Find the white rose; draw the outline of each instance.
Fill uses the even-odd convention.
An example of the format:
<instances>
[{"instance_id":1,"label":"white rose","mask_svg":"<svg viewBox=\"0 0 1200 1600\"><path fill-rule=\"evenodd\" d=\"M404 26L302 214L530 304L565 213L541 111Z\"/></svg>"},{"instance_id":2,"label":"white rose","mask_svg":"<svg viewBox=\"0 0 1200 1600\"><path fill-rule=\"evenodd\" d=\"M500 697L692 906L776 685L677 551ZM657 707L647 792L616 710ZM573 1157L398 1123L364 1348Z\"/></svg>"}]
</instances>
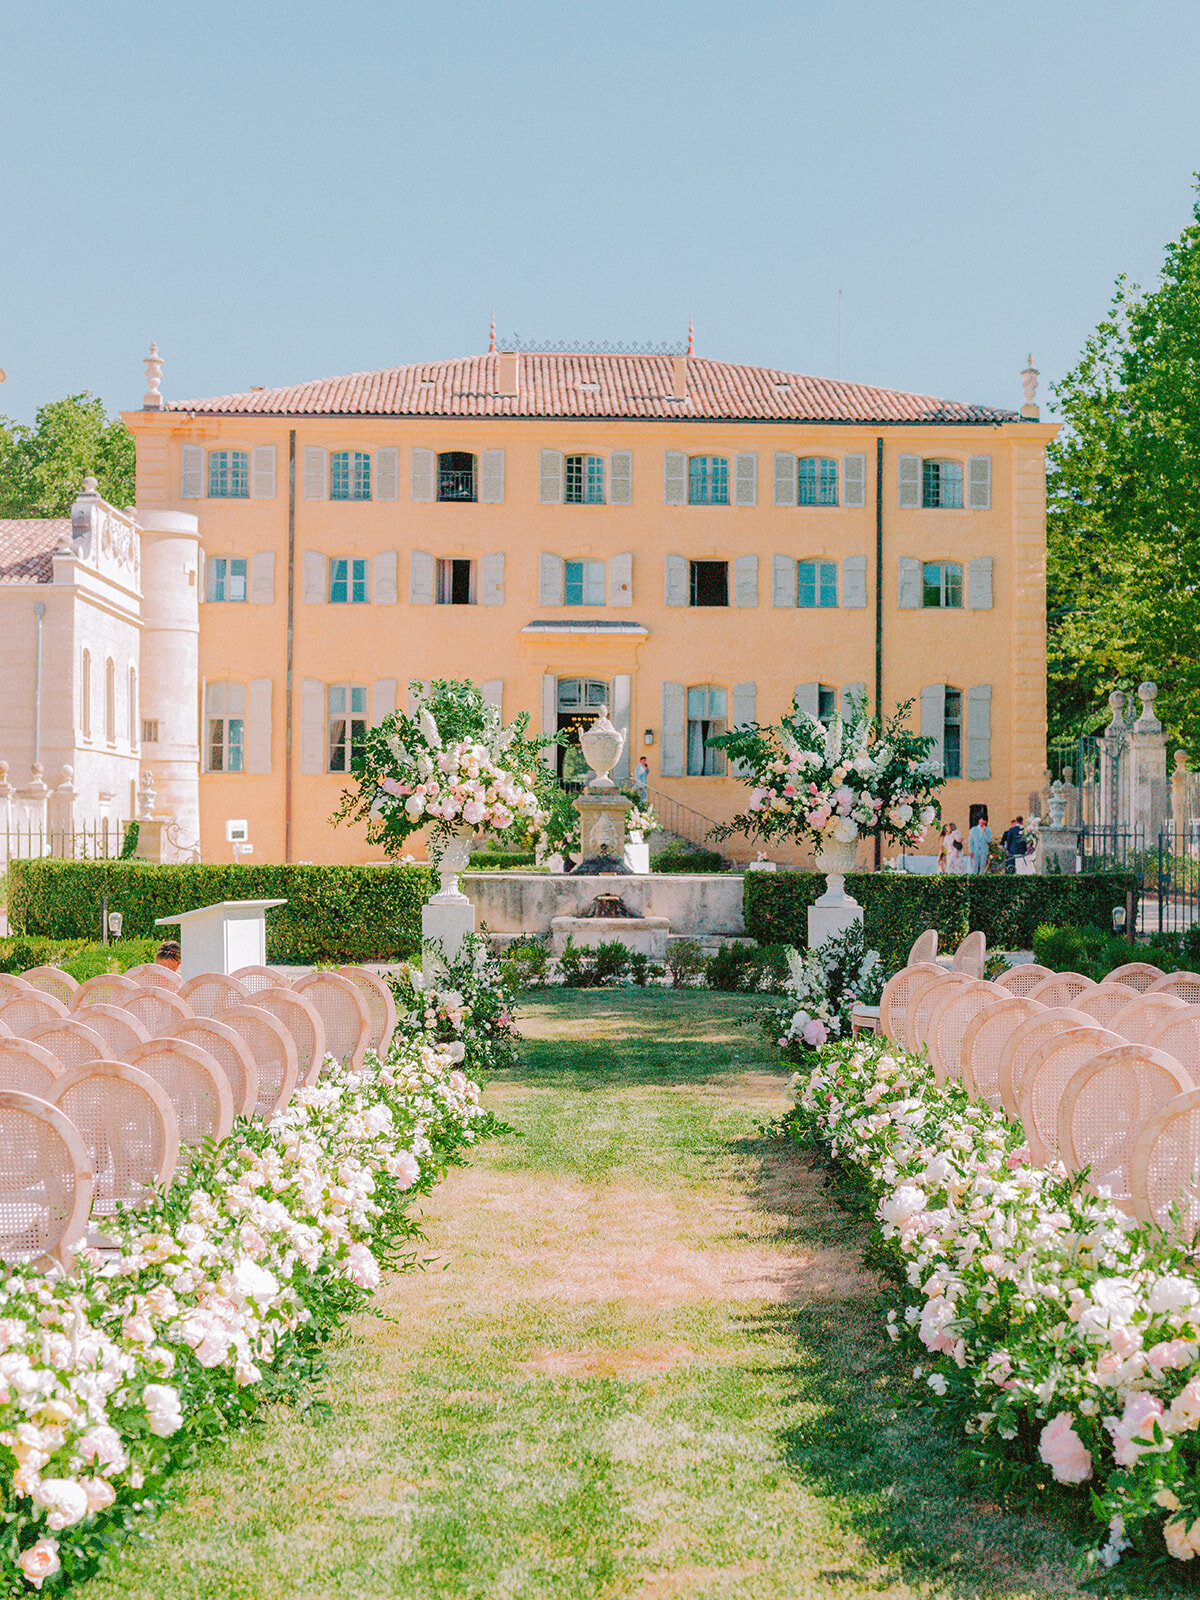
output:
<instances>
[{"instance_id":1,"label":"white rose","mask_svg":"<svg viewBox=\"0 0 1200 1600\"><path fill-rule=\"evenodd\" d=\"M926 1195L922 1190L914 1185L901 1185L880 1205L879 1214L883 1221L900 1225L924 1208L926 1204Z\"/></svg>"},{"instance_id":2,"label":"white rose","mask_svg":"<svg viewBox=\"0 0 1200 1600\"><path fill-rule=\"evenodd\" d=\"M235 1266L230 1276L230 1281L235 1293L246 1299L253 1299L263 1302L271 1300L278 1292L278 1282L272 1273L251 1260L243 1258Z\"/></svg>"},{"instance_id":3,"label":"white rose","mask_svg":"<svg viewBox=\"0 0 1200 1600\"><path fill-rule=\"evenodd\" d=\"M149 1384L143 1392L143 1400L152 1433L165 1438L182 1427L183 1420L178 1391L166 1385Z\"/></svg>"},{"instance_id":4,"label":"white rose","mask_svg":"<svg viewBox=\"0 0 1200 1600\"><path fill-rule=\"evenodd\" d=\"M1178 1313L1193 1307L1200 1299L1200 1293L1192 1282L1180 1276L1166 1275L1156 1280L1151 1288L1148 1301L1149 1310L1153 1313Z\"/></svg>"},{"instance_id":5,"label":"white rose","mask_svg":"<svg viewBox=\"0 0 1200 1600\"><path fill-rule=\"evenodd\" d=\"M38 1484L33 1493L34 1504L48 1509L47 1524L52 1531L59 1531L80 1521L88 1514L88 1493L77 1483L68 1479L44 1479Z\"/></svg>"}]
</instances>

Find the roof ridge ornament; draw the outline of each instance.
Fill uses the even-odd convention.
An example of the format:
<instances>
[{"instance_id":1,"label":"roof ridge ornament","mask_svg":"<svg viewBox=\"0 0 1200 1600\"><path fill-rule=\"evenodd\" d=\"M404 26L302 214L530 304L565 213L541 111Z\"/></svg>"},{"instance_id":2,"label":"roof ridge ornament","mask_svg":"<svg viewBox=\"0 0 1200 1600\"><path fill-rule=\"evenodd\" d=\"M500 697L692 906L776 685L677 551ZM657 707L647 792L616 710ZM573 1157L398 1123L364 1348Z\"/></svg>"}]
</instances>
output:
<instances>
[{"instance_id":1,"label":"roof ridge ornament","mask_svg":"<svg viewBox=\"0 0 1200 1600\"><path fill-rule=\"evenodd\" d=\"M156 342L151 341L149 357L144 358L146 388L143 398L143 410L162 410L163 401L160 389L163 362L159 354Z\"/></svg>"},{"instance_id":2,"label":"roof ridge ornament","mask_svg":"<svg viewBox=\"0 0 1200 1600\"><path fill-rule=\"evenodd\" d=\"M1024 397L1024 403L1021 408L1022 417L1032 420L1038 420L1040 416L1040 409L1035 399L1040 372L1034 367L1032 352L1028 357L1027 367L1021 373Z\"/></svg>"}]
</instances>

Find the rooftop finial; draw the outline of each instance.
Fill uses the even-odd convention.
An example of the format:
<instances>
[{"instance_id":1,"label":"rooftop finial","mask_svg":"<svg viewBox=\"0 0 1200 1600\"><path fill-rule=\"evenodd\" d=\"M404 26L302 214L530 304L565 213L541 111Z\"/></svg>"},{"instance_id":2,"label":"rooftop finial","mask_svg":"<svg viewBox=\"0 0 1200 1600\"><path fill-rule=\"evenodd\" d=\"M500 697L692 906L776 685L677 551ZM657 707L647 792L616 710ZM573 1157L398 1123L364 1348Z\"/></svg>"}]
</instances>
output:
<instances>
[{"instance_id":1,"label":"rooftop finial","mask_svg":"<svg viewBox=\"0 0 1200 1600\"><path fill-rule=\"evenodd\" d=\"M497 348L496 343L496 326L494 308L491 315L490 332L489 353L495 353Z\"/></svg>"},{"instance_id":2,"label":"rooftop finial","mask_svg":"<svg viewBox=\"0 0 1200 1600\"><path fill-rule=\"evenodd\" d=\"M694 317L689 316L689 324L687 348L687 355L690 356L694 355Z\"/></svg>"},{"instance_id":3,"label":"rooftop finial","mask_svg":"<svg viewBox=\"0 0 1200 1600\"><path fill-rule=\"evenodd\" d=\"M144 361L146 380L146 390L143 397L143 410L156 410L162 408L162 397L160 393L161 372L163 363L158 351L156 342L152 342L149 355Z\"/></svg>"},{"instance_id":4,"label":"rooftop finial","mask_svg":"<svg viewBox=\"0 0 1200 1600\"><path fill-rule=\"evenodd\" d=\"M1032 352L1028 357L1028 364L1021 374L1025 402L1021 409L1021 416L1035 420L1039 419L1040 411L1035 399L1039 372L1034 366Z\"/></svg>"}]
</instances>

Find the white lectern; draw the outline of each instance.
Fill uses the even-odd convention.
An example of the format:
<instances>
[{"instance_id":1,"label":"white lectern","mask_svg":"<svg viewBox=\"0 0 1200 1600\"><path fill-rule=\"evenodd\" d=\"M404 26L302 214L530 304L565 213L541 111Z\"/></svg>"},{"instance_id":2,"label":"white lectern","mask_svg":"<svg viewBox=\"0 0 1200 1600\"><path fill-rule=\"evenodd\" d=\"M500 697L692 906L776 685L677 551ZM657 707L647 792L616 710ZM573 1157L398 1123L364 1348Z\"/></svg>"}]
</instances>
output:
<instances>
[{"instance_id":1,"label":"white lectern","mask_svg":"<svg viewBox=\"0 0 1200 1600\"><path fill-rule=\"evenodd\" d=\"M265 965L265 910L288 903L284 898L225 902L174 915L156 919L156 925L179 923L182 955L180 973L184 980L205 972L231 973L245 965Z\"/></svg>"}]
</instances>

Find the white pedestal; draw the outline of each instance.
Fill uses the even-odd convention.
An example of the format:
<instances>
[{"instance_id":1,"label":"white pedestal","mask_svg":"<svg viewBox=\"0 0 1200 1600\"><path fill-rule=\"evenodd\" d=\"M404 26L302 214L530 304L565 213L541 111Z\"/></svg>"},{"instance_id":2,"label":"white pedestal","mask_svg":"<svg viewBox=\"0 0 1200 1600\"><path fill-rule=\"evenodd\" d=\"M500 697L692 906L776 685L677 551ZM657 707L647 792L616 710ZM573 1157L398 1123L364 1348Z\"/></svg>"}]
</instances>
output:
<instances>
[{"instance_id":1,"label":"white pedestal","mask_svg":"<svg viewBox=\"0 0 1200 1600\"><path fill-rule=\"evenodd\" d=\"M265 965L265 910L288 903L283 899L223 902L176 915L156 919L156 926L178 923L180 927L181 959L180 976L184 980L205 972L231 973L245 965Z\"/></svg>"},{"instance_id":2,"label":"white pedestal","mask_svg":"<svg viewBox=\"0 0 1200 1600\"><path fill-rule=\"evenodd\" d=\"M862 907L845 890L843 874L830 872L827 876L827 890L808 911L808 949L813 951L828 938L841 934L856 923L861 924L863 920Z\"/></svg>"},{"instance_id":3,"label":"white pedestal","mask_svg":"<svg viewBox=\"0 0 1200 1600\"><path fill-rule=\"evenodd\" d=\"M475 908L465 895L443 893L434 896L422 909L422 941L438 940L442 943L445 960L452 961L458 956L465 936L475 932Z\"/></svg>"},{"instance_id":4,"label":"white pedestal","mask_svg":"<svg viewBox=\"0 0 1200 1600\"><path fill-rule=\"evenodd\" d=\"M636 875L646 875L650 872L649 857L649 846L645 841L635 842L631 840L626 842L624 853L624 863L629 872Z\"/></svg>"}]
</instances>

